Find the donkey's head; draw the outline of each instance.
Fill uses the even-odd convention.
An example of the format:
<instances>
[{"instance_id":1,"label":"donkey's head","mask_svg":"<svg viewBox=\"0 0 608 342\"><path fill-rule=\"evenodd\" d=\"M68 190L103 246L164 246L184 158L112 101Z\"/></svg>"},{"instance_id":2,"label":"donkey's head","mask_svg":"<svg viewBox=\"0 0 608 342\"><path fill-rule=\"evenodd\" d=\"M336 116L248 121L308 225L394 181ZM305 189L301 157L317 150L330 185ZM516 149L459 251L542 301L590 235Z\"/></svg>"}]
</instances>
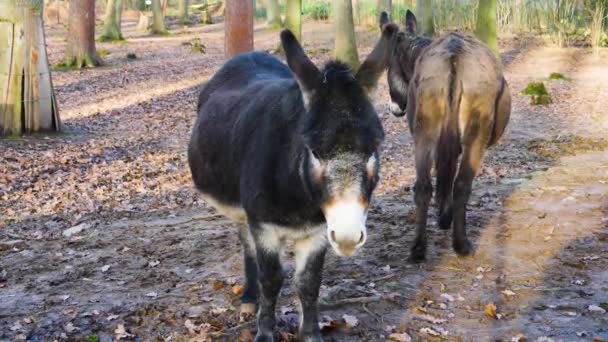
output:
<instances>
[{"instance_id":1,"label":"donkey's head","mask_svg":"<svg viewBox=\"0 0 608 342\"><path fill-rule=\"evenodd\" d=\"M409 9L406 14L404 32L399 32L391 42L390 51L390 55L388 59L388 70L387 75L391 99L390 110L395 116L404 116L407 105L407 94L409 84L413 75L416 60L423 48L429 45L431 40L427 38L417 36L418 30L418 24L415 16ZM380 26L385 27L389 21L388 16L384 11L380 18Z\"/></svg>"},{"instance_id":2,"label":"donkey's head","mask_svg":"<svg viewBox=\"0 0 608 342\"><path fill-rule=\"evenodd\" d=\"M288 64L300 86L306 111L305 115L300 123L300 133L305 146L305 153L301 167L301 174L306 187L319 203L327 222L327 234L330 244L339 255L350 256L366 241L366 222L368 207L372 193L378 181L379 161L378 148L384 137L384 132L371 100L370 95L386 67L388 52L388 42L397 31L397 27L393 25L384 30L382 37L374 49L355 74L348 65L335 61L330 62L320 71L309 59L293 34L287 29L280 34Z\"/></svg>"}]
</instances>

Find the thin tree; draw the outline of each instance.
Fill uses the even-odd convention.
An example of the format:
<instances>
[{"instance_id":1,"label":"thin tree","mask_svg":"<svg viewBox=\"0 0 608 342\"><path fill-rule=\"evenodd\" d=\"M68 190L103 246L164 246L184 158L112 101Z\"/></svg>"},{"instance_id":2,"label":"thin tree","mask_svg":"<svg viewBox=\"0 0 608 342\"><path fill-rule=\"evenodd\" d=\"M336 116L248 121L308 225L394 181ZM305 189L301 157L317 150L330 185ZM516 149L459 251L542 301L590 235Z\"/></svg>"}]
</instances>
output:
<instances>
[{"instance_id":1,"label":"thin tree","mask_svg":"<svg viewBox=\"0 0 608 342\"><path fill-rule=\"evenodd\" d=\"M0 135L17 135L42 131L59 131L61 126L47 58L42 12L42 0L32 0L28 1L0 1Z\"/></svg>"},{"instance_id":2,"label":"thin tree","mask_svg":"<svg viewBox=\"0 0 608 342\"><path fill-rule=\"evenodd\" d=\"M227 58L231 57L238 54L248 52L253 50L253 3L250 1L230 0L226 0L225 7L225 54Z\"/></svg>"},{"instance_id":3,"label":"thin tree","mask_svg":"<svg viewBox=\"0 0 608 342\"><path fill-rule=\"evenodd\" d=\"M97 54L95 44L95 0L70 0L69 8L68 29L68 36L66 53L63 65L67 67L81 68L86 67L92 67L100 65L100 59Z\"/></svg>"},{"instance_id":4,"label":"thin tree","mask_svg":"<svg viewBox=\"0 0 608 342\"><path fill-rule=\"evenodd\" d=\"M421 34L429 37L434 36L435 32L434 25L433 0L416 0L416 12L419 19L420 25L420 32Z\"/></svg>"},{"instance_id":5,"label":"thin tree","mask_svg":"<svg viewBox=\"0 0 608 342\"><path fill-rule=\"evenodd\" d=\"M301 43L301 37L302 33L301 26L302 2L302 0L287 0L286 14L285 21L285 27L291 31Z\"/></svg>"},{"instance_id":6,"label":"thin tree","mask_svg":"<svg viewBox=\"0 0 608 342\"><path fill-rule=\"evenodd\" d=\"M151 32L155 34L166 34L167 30L165 26L164 19L162 12L161 4L160 0L151 0L151 4L153 16L153 21L151 27Z\"/></svg>"},{"instance_id":7,"label":"thin tree","mask_svg":"<svg viewBox=\"0 0 608 342\"><path fill-rule=\"evenodd\" d=\"M359 67L360 63L359 62L354 28L352 4L351 0L333 0L334 25L335 45L334 55L336 59L348 64L356 71Z\"/></svg>"},{"instance_id":8,"label":"thin tree","mask_svg":"<svg viewBox=\"0 0 608 342\"><path fill-rule=\"evenodd\" d=\"M496 0L479 0L478 12L475 35L489 47L494 53L498 55L497 28L497 5Z\"/></svg>"},{"instance_id":9,"label":"thin tree","mask_svg":"<svg viewBox=\"0 0 608 342\"><path fill-rule=\"evenodd\" d=\"M178 15L180 24L187 25L191 23L189 19L189 15L188 11L189 1L187 0L179 0L178 5Z\"/></svg>"},{"instance_id":10,"label":"thin tree","mask_svg":"<svg viewBox=\"0 0 608 342\"><path fill-rule=\"evenodd\" d=\"M266 11L267 27L271 29L281 28L283 26L281 18L279 5L278 0L264 0L265 4Z\"/></svg>"},{"instance_id":11,"label":"thin tree","mask_svg":"<svg viewBox=\"0 0 608 342\"><path fill-rule=\"evenodd\" d=\"M103 41L115 41L124 39L122 35L121 27L121 23L123 6L123 0L108 0L104 19L104 25L102 33L98 40Z\"/></svg>"}]
</instances>

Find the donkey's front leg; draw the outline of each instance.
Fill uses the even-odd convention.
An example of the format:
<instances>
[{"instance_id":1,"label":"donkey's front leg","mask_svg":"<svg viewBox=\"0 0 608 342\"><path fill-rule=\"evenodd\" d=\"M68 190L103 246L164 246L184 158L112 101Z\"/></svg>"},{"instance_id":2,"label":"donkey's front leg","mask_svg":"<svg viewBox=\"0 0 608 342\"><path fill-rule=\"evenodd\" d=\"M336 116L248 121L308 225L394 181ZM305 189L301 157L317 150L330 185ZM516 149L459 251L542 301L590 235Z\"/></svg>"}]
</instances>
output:
<instances>
[{"instance_id":1,"label":"donkey's front leg","mask_svg":"<svg viewBox=\"0 0 608 342\"><path fill-rule=\"evenodd\" d=\"M301 305L299 334L301 341L308 342L313 342L323 341L320 332L318 321L318 303L319 290L322 279L322 273L327 244L327 240L325 232L321 231L303 239L297 240L295 244L296 263L295 278L295 283L296 289Z\"/></svg>"},{"instance_id":2,"label":"donkey's front leg","mask_svg":"<svg viewBox=\"0 0 608 342\"><path fill-rule=\"evenodd\" d=\"M258 268L258 279L260 290L257 319L257 334L255 340L256 342L269 341L273 341L274 329L276 324L275 309L277 298L283 282L283 272L280 261L280 255L281 241L275 232L268 228L264 228L258 224L250 222L251 227L256 246L256 252Z\"/></svg>"}]
</instances>

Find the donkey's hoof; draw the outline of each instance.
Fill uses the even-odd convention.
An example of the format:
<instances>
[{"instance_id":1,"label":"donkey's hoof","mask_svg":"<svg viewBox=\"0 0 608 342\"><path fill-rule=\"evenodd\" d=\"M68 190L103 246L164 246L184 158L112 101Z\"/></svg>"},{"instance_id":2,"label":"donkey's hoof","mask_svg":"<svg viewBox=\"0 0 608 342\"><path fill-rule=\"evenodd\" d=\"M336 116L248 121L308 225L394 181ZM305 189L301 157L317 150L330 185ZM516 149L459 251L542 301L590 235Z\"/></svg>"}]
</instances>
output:
<instances>
[{"instance_id":1,"label":"donkey's hoof","mask_svg":"<svg viewBox=\"0 0 608 342\"><path fill-rule=\"evenodd\" d=\"M473 254L474 253L474 249L472 244L471 243L468 239L466 239L462 241L455 241L453 244L453 248L456 253L461 256L469 256Z\"/></svg>"},{"instance_id":2,"label":"donkey's hoof","mask_svg":"<svg viewBox=\"0 0 608 342\"><path fill-rule=\"evenodd\" d=\"M243 323L250 320L255 316L256 310L256 304L254 303L242 303L240 307L240 312L239 319L240 323Z\"/></svg>"},{"instance_id":3,"label":"donkey's hoof","mask_svg":"<svg viewBox=\"0 0 608 342\"><path fill-rule=\"evenodd\" d=\"M273 342L274 340L274 338L272 334L262 333L258 332L256 336L254 341L257 342Z\"/></svg>"},{"instance_id":4,"label":"donkey's hoof","mask_svg":"<svg viewBox=\"0 0 608 342\"><path fill-rule=\"evenodd\" d=\"M409 257L408 260L410 263L415 263L415 264L424 262L426 258L426 246L421 244L416 244L412 249Z\"/></svg>"}]
</instances>

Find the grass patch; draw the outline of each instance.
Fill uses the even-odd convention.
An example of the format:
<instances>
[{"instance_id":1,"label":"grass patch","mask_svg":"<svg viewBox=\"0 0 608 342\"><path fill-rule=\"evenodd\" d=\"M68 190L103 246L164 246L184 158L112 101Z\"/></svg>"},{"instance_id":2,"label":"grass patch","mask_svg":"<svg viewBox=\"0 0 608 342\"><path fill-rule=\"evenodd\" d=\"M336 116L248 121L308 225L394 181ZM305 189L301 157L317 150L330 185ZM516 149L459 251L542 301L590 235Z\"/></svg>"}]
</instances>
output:
<instances>
[{"instance_id":1,"label":"grass patch","mask_svg":"<svg viewBox=\"0 0 608 342\"><path fill-rule=\"evenodd\" d=\"M205 54L206 52L206 47L203 43L202 45L200 38L194 38L187 42L183 42L182 45L191 47L192 52Z\"/></svg>"},{"instance_id":2,"label":"grass patch","mask_svg":"<svg viewBox=\"0 0 608 342\"><path fill-rule=\"evenodd\" d=\"M99 338L97 335L90 335L85 338L85 341L88 342L99 342L100 339Z\"/></svg>"},{"instance_id":3,"label":"grass patch","mask_svg":"<svg viewBox=\"0 0 608 342\"><path fill-rule=\"evenodd\" d=\"M103 48L101 49L97 49L97 53L99 57L106 57L110 55L112 53L108 50Z\"/></svg>"},{"instance_id":4,"label":"grass patch","mask_svg":"<svg viewBox=\"0 0 608 342\"><path fill-rule=\"evenodd\" d=\"M561 73L556 72L552 72L554 73L551 73L548 79L551 80L559 80L570 81L573 80L569 77L568 77Z\"/></svg>"},{"instance_id":5,"label":"grass patch","mask_svg":"<svg viewBox=\"0 0 608 342\"><path fill-rule=\"evenodd\" d=\"M570 135L566 136L560 136L549 139L533 139L528 144L527 149L538 154L542 157L551 160L556 160L563 156L570 156L582 153L597 151L602 151L608 149L608 139L596 139L578 136L576 135Z\"/></svg>"},{"instance_id":6,"label":"grass patch","mask_svg":"<svg viewBox=\"0 0 608 342\"><path fill-rule=\"evenodd\" d=\"M547 90L543 82L530 82L522 92L522 94L527 95L531 97L531 105L547 105L552 103L552 99Z\"/></svg>"}]
</instances>

